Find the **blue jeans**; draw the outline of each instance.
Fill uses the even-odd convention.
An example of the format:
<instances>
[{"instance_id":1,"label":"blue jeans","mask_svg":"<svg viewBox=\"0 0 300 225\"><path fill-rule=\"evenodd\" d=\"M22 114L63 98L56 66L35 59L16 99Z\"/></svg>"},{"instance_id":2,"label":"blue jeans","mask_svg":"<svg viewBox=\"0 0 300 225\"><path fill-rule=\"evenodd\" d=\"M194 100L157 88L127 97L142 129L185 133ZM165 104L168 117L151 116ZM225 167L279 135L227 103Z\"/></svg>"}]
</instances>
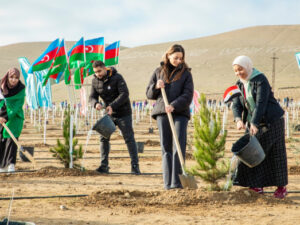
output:
<instances>
[{"instance_id":1,"label":"blue jeans","mask_svg":"<svg viewBox=\"0 0 300 225\"><path fill-rule=\"evenodd\" d=\"M167 115L161 115L157 117L157 122L160 135L160 140L162 152L162 161L163 173L164 187L165 189L176 188L182 188L182 186L179 178L179 174L182 174L181 164L180 163L175 142L173 138L171 129ZM173 115L173 118L175 126L183 156L185 158L186 147L188 118L184 116Z\"/></svg>"},{"instance_id":2,"label":"blue jeans","mask_svg":"<svg viewBox=\"0 0 300 225\"><path fill-rule=\"evenodd\" d=\"M113 120L116 126L118 126L122 134L124 139L127 146L128 151L131 158L131 165L137 165L138 163L138 157L137 148L134 136L134 133L132 125L132 117L133 116L130 115L119 118L112 117ZM106 167L107 167L109 163L108 160L110 148L110 144L109 141L111 140L106 138L102 136L100 138L101 164L101 166Z\"/></svg>"}]
</instances>

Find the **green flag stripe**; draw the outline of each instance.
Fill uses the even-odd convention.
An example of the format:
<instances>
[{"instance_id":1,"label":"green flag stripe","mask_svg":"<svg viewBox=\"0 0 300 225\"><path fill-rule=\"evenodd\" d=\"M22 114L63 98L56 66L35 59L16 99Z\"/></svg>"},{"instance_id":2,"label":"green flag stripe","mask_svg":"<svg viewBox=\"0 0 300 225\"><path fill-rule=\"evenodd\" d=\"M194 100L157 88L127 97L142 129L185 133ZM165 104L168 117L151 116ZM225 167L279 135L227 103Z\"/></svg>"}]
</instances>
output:
<instances>
[{"instance_id":1,"label":"green flag stripe","mask_svg":"<svg viewBox=\"0 0 300 225\"><path fill-rule=\"evenodd\" d=\"M118 57L114 57L116 58L106 59L105 61L105 65L108 66L112 66L118 64Z\"/></svg>"},{"instance_id":2,"label":"green flag stripe","mask_svg":"<svg viewBox=\"0 0 300 225\"><path fill-rule=\"evenodd\" d=\"M104 61L104 54L100 53L102 54L96 53L86 53L86 61L89 62L93 60L99 60Z\"/></svg>"}]
</instances>

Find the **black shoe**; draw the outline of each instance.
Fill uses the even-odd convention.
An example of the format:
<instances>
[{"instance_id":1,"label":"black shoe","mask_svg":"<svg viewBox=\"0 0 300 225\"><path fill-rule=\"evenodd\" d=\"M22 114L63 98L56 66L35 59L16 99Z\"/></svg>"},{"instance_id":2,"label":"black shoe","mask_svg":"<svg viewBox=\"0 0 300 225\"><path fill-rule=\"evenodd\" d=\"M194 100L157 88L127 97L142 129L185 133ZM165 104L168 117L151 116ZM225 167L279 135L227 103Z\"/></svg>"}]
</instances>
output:
<instances>
[{"instance_id":1,"label":"black shoe","mask_svg":"<svg viewBox=\"0 0 300 225\"><path fill-rule=\"evenodd\" d=\"M136 175L140 175L141 173L139 167L139 165L137 164L133 165L132 165L131 169L131 173Z\"/></svg>"},{"instance_id":2,"label":"black shoe","mask_svg":"<svg viewBox=\"0 0 300 225\"><path fill-rule=\"evenodd\" d=\"M101 166L95 170L100 173L107 173L108 175L109 171L109 167L103 166Z\"/></svg>"}]
</instances>

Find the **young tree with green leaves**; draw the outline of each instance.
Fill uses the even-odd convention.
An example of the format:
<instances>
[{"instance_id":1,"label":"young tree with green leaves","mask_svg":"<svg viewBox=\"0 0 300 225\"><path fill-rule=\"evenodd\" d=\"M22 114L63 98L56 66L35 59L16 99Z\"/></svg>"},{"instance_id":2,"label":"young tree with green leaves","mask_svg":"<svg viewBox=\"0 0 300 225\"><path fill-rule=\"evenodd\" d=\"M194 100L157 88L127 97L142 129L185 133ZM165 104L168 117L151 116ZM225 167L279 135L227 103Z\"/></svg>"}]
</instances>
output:
<instances>
[{"instance_id":1,"label":"young tree with green leaves","mask_svg":"<svg viewBox=\"0 0 300 225\"><path fill-rule=\"evenodd\" d=\"M222 126L220 116L220 112L214 112L206 106L206 98L204 94L201 95L199 102L201 106L199 112L194 115L194 144L196 149L193 154L197 164L187 171L191 174L199 177L210 185L209 189L214 190L220 191L221 189L219 184L219 180L225 177L229 170L229 163L224 158L225 146L227 131L222 134Z\"/></svg>"},{"instance_id":2,"label":"young tree with green leaves","mask_svg":"<svg viewBox=\"0 0 300 225\"><path fill-rule=\"evenodd\" d=\"M64 145L58 138L57 140L57 144L54 148L50 148L50 152L52 152L54 157L58 158L64 165L65 168L69 168L70 164L70 155L69 151L70 147L70 117L71 113L69 108L64 112L64 116L65 118L63 124L63 129ZM78 169L80 169L80 165L74 162L78 161L78 159L82 158L83 154L82 149L82 145L79 145L78 149L76 147L78 143L78 139L74 138L76 134L76 127L77 126L73 125L73 141L72 145L73 153L72 152L73 158L73 168Z\"/></svg>"}]
</instances>

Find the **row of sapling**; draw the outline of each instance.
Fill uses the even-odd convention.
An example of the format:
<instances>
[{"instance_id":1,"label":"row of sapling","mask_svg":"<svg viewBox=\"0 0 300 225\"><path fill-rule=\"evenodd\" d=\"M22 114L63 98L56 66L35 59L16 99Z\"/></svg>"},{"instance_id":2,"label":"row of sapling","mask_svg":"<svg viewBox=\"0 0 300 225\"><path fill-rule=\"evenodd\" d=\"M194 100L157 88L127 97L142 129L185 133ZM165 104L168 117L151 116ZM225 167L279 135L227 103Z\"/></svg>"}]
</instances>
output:
<instances>
[{"instance_id":1,"label":"row of sapling","mask_svg":"<svg viewBox=\"0 0 300 225\"><path fill-rule=\"evenodd\" d=\"M225 178L228 172L229 168L228 160L224 159L226 137L227 135L227 131L222 132L222 128L220 112L215 112L207 107L205 95L203 93L199 101L200 105L200 111L194 115L194 143L195 149L193 153L194 158L197 164L189 169L187 169L188 173L195 176L199 176L203 180L209 184L209 190L220 190L222 189L219 183L221 179ZM70 118L71 112L69 108L64 113L63 131L64 143L57 139L57 145L49 150L53 153L53 157L55 157L61 161L65 168L69 168L70 164L70 157L69 153L70 147ZM74 166L75 169L80 169L80 165L75 162L81 159L83 154L82 149L82 144L77 147L78 143L78 139L73 138L73 144L72 142L73 152L72 150ZM73 137L76 135L76 128L73 124Z\"/></svg>"}]
</instances>

